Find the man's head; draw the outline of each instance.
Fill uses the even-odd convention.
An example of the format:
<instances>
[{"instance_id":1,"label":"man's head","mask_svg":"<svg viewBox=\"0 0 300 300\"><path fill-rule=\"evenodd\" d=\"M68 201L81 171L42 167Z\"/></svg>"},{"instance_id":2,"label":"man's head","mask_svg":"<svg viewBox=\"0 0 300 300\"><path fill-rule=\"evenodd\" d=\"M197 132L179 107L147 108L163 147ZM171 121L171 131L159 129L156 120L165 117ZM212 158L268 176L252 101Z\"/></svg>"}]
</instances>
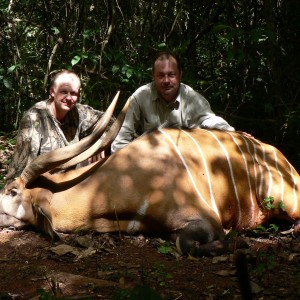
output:
<instances>
[{"instance_id":1,"label":"man's head","mask_svg":"<svg viewBox=\"0 0 300 300\"><path fill-rule=\"evenodd\" d=\"M167 102L171 102L175 101L176 97L178 96L181 78L182 76L182 71L180 61L177 55L167 52L160 52L156 57L153 64L152 69L152 74L154 82L160 97L161 97Z\"/></svg>"},{"instance_id":2,"label":"man's head","mask_svg":"<svg viewBox=\"0 0 300 300\"><path fill-rule=\"evenodd\" d=\"M67 70L63 70L55 75L52 81L50 89L50 94L52 102L51 105L52 111L54 115L59 121L63 121L68 112L75 107L75 105L79 98L80 94L80 85L81 87L80 79L77 74L72 71Z\"/></svg>"}]
</instances>

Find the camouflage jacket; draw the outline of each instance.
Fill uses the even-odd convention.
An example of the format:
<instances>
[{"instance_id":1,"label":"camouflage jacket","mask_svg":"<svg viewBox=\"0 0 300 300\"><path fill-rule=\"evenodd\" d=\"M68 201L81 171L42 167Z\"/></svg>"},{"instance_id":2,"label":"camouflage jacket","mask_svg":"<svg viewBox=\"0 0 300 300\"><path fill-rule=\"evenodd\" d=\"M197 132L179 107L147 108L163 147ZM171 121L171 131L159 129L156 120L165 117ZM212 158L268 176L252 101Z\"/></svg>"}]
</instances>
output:
<instances>
[{"instance_id":1,"label":"camouflage jacket","mask_svg":"<svg viewBox=\"0 0 300 300\"><path fill-rule=\"evenodd\" d=\"M41 154L55 149L64 147L70 144L77 142L92 131L94 125L103 114L102 112L95 110L89 106L77 103L74 109L69 112L64 123L61 123L53 117L50 111L50 100L45 100L37 103L25 113L20 123L14 154L7 173L6 182L10 181L21 174L26 165L36 157Z\"/></svg>"}]
</instances>

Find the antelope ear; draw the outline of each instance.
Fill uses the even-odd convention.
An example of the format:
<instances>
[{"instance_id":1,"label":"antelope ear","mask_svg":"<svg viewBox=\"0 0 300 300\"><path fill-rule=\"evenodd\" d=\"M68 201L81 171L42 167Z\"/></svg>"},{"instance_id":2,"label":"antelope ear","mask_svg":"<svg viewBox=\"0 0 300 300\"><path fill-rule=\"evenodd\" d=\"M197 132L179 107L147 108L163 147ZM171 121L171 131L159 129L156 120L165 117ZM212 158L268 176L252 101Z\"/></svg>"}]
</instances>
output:
<instances>
[{"instance_id":1,"label":"antelope ear","mask_svg":"<svg viewBox=\"0 0 300 300\"><path fill-rule=\"evenodd\" d=\"M60 240L60 236L59 235L53 228L51 220L48 217L43 211L40 207L37 207L35 213L36 211L36 221L37 225L36 226L37 228L41 228L42 231L51 237L51 239L55 241Z\"/></svg>"}]
</instances>

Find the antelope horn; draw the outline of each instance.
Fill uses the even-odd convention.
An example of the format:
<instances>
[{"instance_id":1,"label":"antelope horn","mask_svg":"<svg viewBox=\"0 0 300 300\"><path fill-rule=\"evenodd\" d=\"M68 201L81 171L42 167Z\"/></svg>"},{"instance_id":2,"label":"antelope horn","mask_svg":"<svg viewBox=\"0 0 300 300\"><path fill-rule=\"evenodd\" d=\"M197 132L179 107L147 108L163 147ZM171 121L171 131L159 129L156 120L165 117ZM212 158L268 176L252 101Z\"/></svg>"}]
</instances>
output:
<instances>
[{"instance_id":1,"label":"antelope horn","mask_svg":"<svg viewBox=\"0 0 300 300\"><path fill-rule=\"evenodd\" d=\"M84 138L78 142L70 145L63 148L59 148L47 153L42 154L36 158L27 165L20 176L26 186L32 182L38 177L42 174L64 163L83 152L96 142L100 138L105 130L113 114L116 105L119 98L120 91L118 91L112 102L106 111L98 122L93 132L88 136Z\"/></svg>"},{"instance_id":2,"label":"antelope horn","mask_svg":"<svg viewBox=\"0 0 300 300\"><path fill-rule=\"evenodd\" d=\"M54 172L61 170L66 169L79 163L89 158L95 154L104 150L108 148L117 135L121 127L123 122L130 103L131 97L129 97L122 110L118 116L105 136L94 143L92 146L82 153L56 168Z\"/></svg>"}]
</instances>

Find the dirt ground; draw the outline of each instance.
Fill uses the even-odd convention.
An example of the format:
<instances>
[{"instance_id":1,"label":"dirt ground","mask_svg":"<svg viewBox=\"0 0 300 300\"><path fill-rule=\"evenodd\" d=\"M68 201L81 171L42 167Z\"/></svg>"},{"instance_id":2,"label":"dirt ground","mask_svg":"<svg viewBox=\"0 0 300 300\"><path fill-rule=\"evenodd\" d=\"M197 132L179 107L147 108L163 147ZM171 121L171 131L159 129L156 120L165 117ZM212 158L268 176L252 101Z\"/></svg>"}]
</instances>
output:
<instances>
[{"instance_id":1,"label":"dirt ground","mask_svg":"<svg viewBox=\"0 0 300 300\"><path fill-rule=\"evenodd\" d=\"M195 258L177 257L171 245L158 238L132 237L126 236L93 234L83 235L63 235L60 242L54 243L41 234L32 230L1 229L0 234L0 299L183 299L241 299L241 294L237 279L235 266L232 254L212 257ZM300 299L300 254L299 243L291 237L281 236L263 238L253 238L245 237L251 247L245 251L251 280L253 299Z\"/></svg>"},{"instance_id":2,"label":"dirt ground","mask_svg":"<svg viewBox=\"0 0 300 300\"><path fill-rule=\"evenodd\" d=\"M31 228L19 230L12 228L0 228L0 299L142 299L181 299L242 299L238 278L235 261L236 255L230 254L218 256L196 258L179 256L174 249L174 245L157 237L113 235L93 233L83 235L77 234L62 235L60 241L54 243L44 235ZM273 234L264 231L259 233L249 232L242 236L249 245L249 249L243 250L246 258L244 269L248 268L253 299L300 299L300 242L288 231L277 231ZM0 136L0 176L4 176L13 146L9 136ZM252 299L250 293L243 299Z\"/></svg>"}]
</instances>

